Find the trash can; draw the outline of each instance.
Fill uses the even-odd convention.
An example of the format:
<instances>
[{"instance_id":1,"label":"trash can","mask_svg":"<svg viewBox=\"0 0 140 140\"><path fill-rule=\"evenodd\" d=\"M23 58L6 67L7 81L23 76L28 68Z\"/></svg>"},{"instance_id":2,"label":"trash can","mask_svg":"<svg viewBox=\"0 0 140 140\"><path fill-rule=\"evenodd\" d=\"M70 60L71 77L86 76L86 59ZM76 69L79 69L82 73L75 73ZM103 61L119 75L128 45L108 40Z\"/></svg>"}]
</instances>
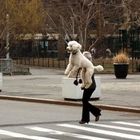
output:
<instances>
[{"instance_id":1,"label":"trash can","mask_svg":"<svg viewBox=\"0 0 140 140\"><path fill-rule=\"evenodd\" d=\"M62 79L62 97L66 100L80 100L82 99L83 91L82 89L81 91L81 86L80 84L76 86L76 85L73 84L73 83L75 79L76 78L72 78L64 77ZM99 99L101 96L101 82L100 77L96 77L95 75L96 86L97 85L95 90L91 97L91 99Z\"/></svg>"},{"instance_id":2,"label":"trash can","mask_svg":"<svg viewBox=\"0 0 140 140\"><path fill-rule=\"evenodd\" d=\"M12 75L13 66L13 62L12 59L8 59L2 58L4 59L0 59L0 63L1 71L3 74L8 74Z\"/></svg>"}]
</instances>

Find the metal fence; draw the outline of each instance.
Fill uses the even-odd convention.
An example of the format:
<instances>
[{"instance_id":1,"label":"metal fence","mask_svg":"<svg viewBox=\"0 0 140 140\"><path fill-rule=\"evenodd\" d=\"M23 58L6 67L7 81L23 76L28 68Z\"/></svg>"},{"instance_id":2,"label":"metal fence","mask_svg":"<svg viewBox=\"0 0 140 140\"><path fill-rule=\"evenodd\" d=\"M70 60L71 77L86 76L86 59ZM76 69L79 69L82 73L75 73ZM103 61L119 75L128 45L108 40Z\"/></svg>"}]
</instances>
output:
<instances>
[{"instance_id":1,"label":"metal fence","mask_svg":"<svg viewBox=\"0 0 140 140\"><path fill-rule=\"evenodd\" d=\"M35 58L27 57L29 58L26 57L22 58L24 57L20 58L16 58L12 60L14 60L14 63L19 64L33 66L48 67L61 68L65 68L68 62L67 61L69 60L59 60L56 58Z\"/></svg>"},{"instance_id":2,"label":"metal fence","mask_svg":"<svg viewBox=\"0 0 140 140\"><path fill-rule=\"evenodd\" d=\"M25 58L21 57L23 58L17 58L13 59L15 64L25 65L32 66L38 66L43 67L56 68L65 69L68 63L68 59L60 60L56 58L33 58L27 57L29 58L25 57L27 58L23 57ZM109 58L107 59L97 59L93 60L94 65L103 65L105 70L104 69L103 73L113 73L114 69L113 66L113 62L111 58L109 60ZM136 72L140 72L140 59L132 59L134 60L130 60L129 68L129 72L131 73Z\"/></svg>"},{"instance_id":3,"label":"metal fence","mask_svg":"<svg viewBox=\"0 0 140 140\"><path fill-rule=\"evenodd\" d=\"M28 66L21 65L17 65L13 59L0 59L0 72L3 74L7 74L5 75L9 74L7 75L18 74L30 74L30 70Z\"/></svg>"}]
</instances>

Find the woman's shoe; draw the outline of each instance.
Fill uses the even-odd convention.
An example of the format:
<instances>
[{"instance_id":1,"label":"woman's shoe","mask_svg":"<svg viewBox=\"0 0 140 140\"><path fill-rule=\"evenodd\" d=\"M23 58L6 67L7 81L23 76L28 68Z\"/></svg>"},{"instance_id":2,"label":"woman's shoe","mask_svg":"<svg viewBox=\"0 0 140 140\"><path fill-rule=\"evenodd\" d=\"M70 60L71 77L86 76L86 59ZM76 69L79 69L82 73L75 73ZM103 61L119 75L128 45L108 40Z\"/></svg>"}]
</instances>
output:
<instances>
[{"instance_id":1,"label":"woman's shoe","mask_svg":"<svg viewBox=\"0 0 140 140\"><path fill-rule=\"evenodd\" d=\"M83 120L79 121L79 124L85 124L90 122L87 121L81 121Z\"/></svg>"},{"instance_id":2,"label":"woman's shoe","mask_svg":"<svg viewBox=\"0 0 140 140\"><path fill-rule=\"evenodd\" d=\"M96 116L95 117L95 121L99 121L101 114L101 110L100 113Z\"/></svg>"},{"instance_id":3,"label":"woman's shoe","mask_svg":"<svg viewBox=\"0 0 140 140\"><path fill-rule=\"evenodd\" d=\"M99 115L95 117L95 121L99 121L100 117L100 115Z\"/></svg>"}]
</instances>

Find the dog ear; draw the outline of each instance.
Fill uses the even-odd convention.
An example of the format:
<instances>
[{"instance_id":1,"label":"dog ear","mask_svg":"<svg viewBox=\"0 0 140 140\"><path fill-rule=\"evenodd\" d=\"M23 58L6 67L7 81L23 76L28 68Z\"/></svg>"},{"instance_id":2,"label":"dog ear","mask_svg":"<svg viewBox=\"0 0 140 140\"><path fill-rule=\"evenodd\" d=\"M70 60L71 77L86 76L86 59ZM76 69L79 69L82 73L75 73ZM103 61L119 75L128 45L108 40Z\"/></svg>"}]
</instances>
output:
<instances>
[{"instance_id":1,"label":"dog ear","mask_svg":"<svg viewBox=\"0 0 140 140\"><path fill-rule=\"evenodd\" d=\"M82 47L82 46L79 44L78 46L81 51Z\"/></svg>"}]
</instances>

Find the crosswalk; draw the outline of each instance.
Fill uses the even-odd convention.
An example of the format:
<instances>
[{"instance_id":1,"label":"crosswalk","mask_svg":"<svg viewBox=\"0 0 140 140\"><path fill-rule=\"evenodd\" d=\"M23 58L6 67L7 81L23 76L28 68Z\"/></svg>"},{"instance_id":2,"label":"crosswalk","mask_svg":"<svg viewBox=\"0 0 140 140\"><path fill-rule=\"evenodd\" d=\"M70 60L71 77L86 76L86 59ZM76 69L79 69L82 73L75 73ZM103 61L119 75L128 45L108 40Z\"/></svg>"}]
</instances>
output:
<instances>
[{"instance_id":1,"label":"crosswalk","mask_svg":"<svg viewBox=\"0 0 140 140\"><path fill-rule=\"evenodd\" d=\"M134 121L101 121L96 123L92 123L81 125L76 122L58 123L47 124L29 125L24 126L8 127L4 127L0 128L0 140L4 140L12 138L15 140L63 140L77 140L81 139L86 140L140 140L140 123L139 119Z\"/></svg>"}]
</instances>

